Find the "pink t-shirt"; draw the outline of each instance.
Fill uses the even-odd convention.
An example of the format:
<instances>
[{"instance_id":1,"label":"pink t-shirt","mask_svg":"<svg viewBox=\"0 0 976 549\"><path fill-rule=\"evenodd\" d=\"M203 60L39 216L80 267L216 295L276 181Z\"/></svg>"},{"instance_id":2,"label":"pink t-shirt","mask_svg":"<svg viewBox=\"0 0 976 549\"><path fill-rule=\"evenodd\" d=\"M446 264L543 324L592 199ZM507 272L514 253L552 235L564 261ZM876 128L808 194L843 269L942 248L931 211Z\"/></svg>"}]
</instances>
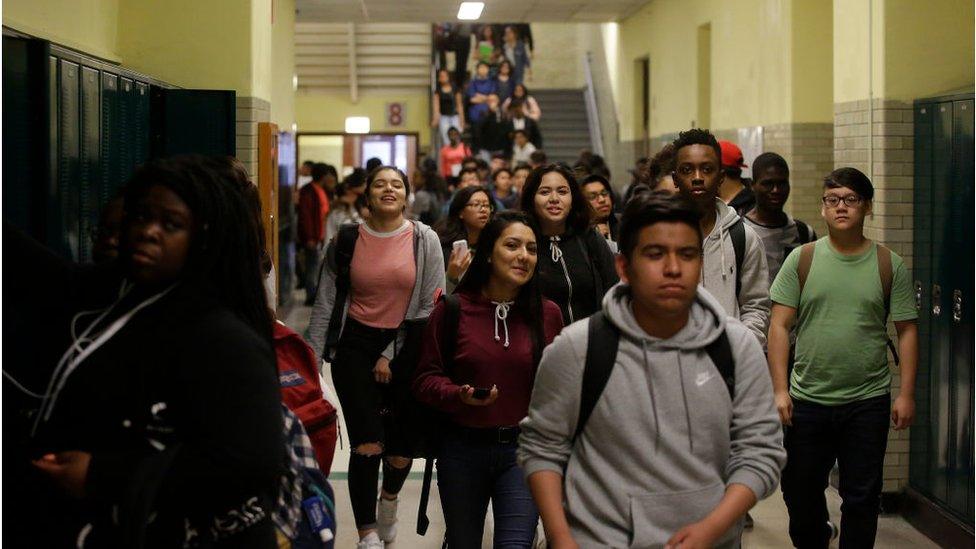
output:
<instances>
[{"instance_id":1,"label":"pink t-shirt","mask_svg":"<svg viewBox=\"0 0 976 549\"><path fill-rule=\"evenodd\" d=\"M371 327L389 329L398 328L403 322L416 281L416 262L413 250L413 224L405 220L403 227L388 233L380 233L372 230L365 224L359 225L359 235L352 258L350 275L351 289L351 298L348 315L360 323Z\"/></svg>"}]
</instances>

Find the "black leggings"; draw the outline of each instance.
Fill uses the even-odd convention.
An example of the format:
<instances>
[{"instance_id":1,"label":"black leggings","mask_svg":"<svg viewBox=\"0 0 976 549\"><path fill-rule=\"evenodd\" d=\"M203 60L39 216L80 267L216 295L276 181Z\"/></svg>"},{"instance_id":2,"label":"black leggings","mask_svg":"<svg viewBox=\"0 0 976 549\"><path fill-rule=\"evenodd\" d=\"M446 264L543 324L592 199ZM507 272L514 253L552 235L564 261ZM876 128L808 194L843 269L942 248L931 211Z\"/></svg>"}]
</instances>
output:
<instances>
[{"instance_id":1,"label":"black leggings","mask_svg":"<svg viewBox=\"0 0 976 549\"><path fill-rule=\"evenodd\" d=\"M397 329L383 329L366 326L352 319L347 318L332 366L332 377L343 411L352 451L350 458L348 480L354 517L358 529L375 528L377 488L381 455L367 456L358 453L357 449L361 444L380 443L385 448L397 449L397 444L390 445L386 427L390 422L388 406L390 388L375 382L373 369L382 352L396 336ZM410 465L401 469L395 468L383 461L383 490L390 494L399 493L410 470Z\"/></svg>"}]
</instances>

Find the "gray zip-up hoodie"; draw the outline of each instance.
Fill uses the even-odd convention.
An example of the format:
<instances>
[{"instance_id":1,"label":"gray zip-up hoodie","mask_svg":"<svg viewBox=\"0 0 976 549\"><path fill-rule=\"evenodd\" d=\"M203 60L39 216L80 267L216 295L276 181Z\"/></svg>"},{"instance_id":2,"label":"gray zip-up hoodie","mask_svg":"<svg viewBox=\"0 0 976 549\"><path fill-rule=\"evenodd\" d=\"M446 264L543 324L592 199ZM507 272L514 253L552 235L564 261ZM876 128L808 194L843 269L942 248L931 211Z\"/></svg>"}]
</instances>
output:
<instances>
[{"instance_id":1,"label":"gray zip-up hoodie","mask_svg":"<svg viewBox=\"0 0 976 549\"><path fill-rule=\"evenodd\" d=\"M680 528L703 518L718 505L729 483L745 484L760 500L775 491L786 457L770 379L762 350L748 329L725 313L715 299L700 287L686 326L666 341L646 334L633 317L629 288L621 282L603 297L603 311L621 333L616 363L606 386L578 440L572 442L579 411L582 375L588 342L587 320L569 325L544 352L535 382L528 416L521 424L518 459L527 476L544 469L564 475L564 505L573 535L580 547L661 547ZM705 348L726 329L735 362L734 402ZM722 536L716 547L738 547L741 523Z\"/></svg>"},{"instance_id":2,"label":"gray zip-up hoodie","mask_svg":"<svg viewBox=\"0 0 976 549\"><path fill-rule=\"evenodd\" d=\"M433 309L436 289L444 289L445 274L443 256L438 236L430 227L418 221L406 221L414 225L415 236L418 240L416 259L416 281L408 304L405 319L420 319L428 317ZM335 238L329 242L326 251L326 261L322 272L314 305L311 314L308 332L310 345L318 358L325 360L322 356L330 320L335 303L336 289ZM403 342L403 329L381 354L389 360L394 359L397 341ZM342 314L342 328L344 328L351 299L351 293L346 301Z\"/></svg>"},{"instance_id":3,"label":"gray zip-up hoodie","mask_svg":"<svg viewBox=\"0 0 976 549\"><path fill-rule=\"evenodd\" d=\"M765 347L770 310L769 287L767 262L762 241L751 227L745 225L745 256L742 263L741 290L737 299L736 294L735 252L729 230L739 219L738 213L720 200L716 199L717 217L712 233L704 236L701 284L714 296L727 314L737 318L754 333L761 345Z\"/></svg>"}]
</instances>

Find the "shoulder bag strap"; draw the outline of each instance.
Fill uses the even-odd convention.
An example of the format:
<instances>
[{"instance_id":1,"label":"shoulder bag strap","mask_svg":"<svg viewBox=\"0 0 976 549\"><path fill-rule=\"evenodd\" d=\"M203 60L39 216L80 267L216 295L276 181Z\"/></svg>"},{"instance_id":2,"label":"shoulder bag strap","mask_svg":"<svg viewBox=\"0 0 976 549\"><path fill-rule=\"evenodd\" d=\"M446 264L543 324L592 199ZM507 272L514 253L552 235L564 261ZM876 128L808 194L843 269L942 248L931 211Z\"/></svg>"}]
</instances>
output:
<instances>
[{"instance_id":1,"label":"shoulder bag strap","mask_svg":"<svg viewBox=\"0 0 976 549\"><path fill-rule=\"evenodd\" d=\"M730 343L727 335L727 331L724 328L718 338L706 346L706 351L710 358L722 377L725 383L731 399L734 400L735 373L735 365Z\"/></svg>"},{"instance_id":2,"label":"shoulder bag strap","mask_svg":"<svg viewBox=\"0 0 976 549\"><path fill-rule=\"evenodd\" d=\"M579 413L576 428L572 438L573 444L585 428L587 422L607 383L614 367L619 345L619 331L608 320L601 310L588 317L588 335L587 348L581 387L581 396Z\"/></svg>"}]
</instances>

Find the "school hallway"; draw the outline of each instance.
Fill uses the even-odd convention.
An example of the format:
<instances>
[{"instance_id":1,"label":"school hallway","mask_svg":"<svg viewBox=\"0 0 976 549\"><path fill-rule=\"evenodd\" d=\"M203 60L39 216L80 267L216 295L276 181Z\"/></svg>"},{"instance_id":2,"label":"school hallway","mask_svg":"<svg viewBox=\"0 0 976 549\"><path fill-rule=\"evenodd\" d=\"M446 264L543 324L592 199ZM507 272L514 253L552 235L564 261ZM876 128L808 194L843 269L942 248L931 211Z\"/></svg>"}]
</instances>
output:
<instances>
[{"instance_id":1,"label":"school hallway","mask_svg":"<svg viewBox=\"0 0 976 549\"><path fill-rule=\"evenodd\" d=\"M441 546L445 528L435 477L432 486L427 514L431 524L426 535L422 537L415 532L425 460L416 460L400 496L398 532L397 542L388 546L394 549L436 548ZM781 492L758 503L751 513L755 521L755 527L744 535L742 547L748 549L762 549L785 548L791 546L787 532L788 516ZM354 548L358 540L349 497L347 475L350 449L343 436L343 445L337 448L329 480L335 492L338 521L337 549ZM875 547L889 549L924 549L941 547L912 527L901 515L891 514L880 517ZM296 304L282 321L301 334L306 329L311 308ZM830 487L827 492L828 505L832 519L839 520L841 500L836 490ZM335 402L330 370L326 365L324 380L330 392L329 398ZM483 548L491 548L490 528L486 528ZM296 290L294 302L301 304L302 292ZM340 429L344 432L344 426L340 408Z\"/></svg>"}]
</instances>

